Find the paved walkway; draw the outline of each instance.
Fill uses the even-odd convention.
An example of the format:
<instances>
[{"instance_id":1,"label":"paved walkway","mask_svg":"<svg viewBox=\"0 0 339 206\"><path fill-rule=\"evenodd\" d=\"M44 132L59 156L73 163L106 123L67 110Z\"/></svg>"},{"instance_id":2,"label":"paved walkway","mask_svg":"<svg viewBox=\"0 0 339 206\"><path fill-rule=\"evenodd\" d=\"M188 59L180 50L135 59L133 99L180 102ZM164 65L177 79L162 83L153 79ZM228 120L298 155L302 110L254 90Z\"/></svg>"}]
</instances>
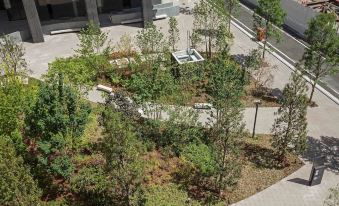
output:
<instances>
[{"instance_id":1,"label":"paved walkway","mask_svg":"<svg viewBox=\"0 0 339 206\"><path fill-rule=\"evenodd\" d=\"M298 205L317 206L322 204L328 193L328 188L332 187L339 182L339 167L337 163L339 162L339 106L333 102L320 92L316 90L314 99L320 107L308 109L309 134L312 151L303 157L307 164L296 172L276 184L257 194L234 205L268 206L285 205L283 206ZM54 36L46 36L46 42L38 44L24 43L26 50L26 56L29 66L33 73L31 75L38 78L47 71L48 63L52 61L57 57L64 57L72 55L77 43L77 39L75 34L63 34ZM330 167L325 173L322 184L317 186L309 187L304 184L306 179L308 181L311 166L308 160L317 154L325 154L331 157L332 163ZM232 31L235 37L233 45L231 49L231 54L248 54L250 50L259 47L256 43L251 40L239 30L232 26ZM267 55L267 61L273 65L277 65L277 69L273 71L275 78L272 87L281 90L288 81L291 71L287 66L271 55ZM274 119L273 113L277 108L260 108L258 114L257 133L269 133ZM113 43L118 41L120 36L125 33L135 36L139 29L136 24L131 26L121 26L107 27L102 30L108 32ZM187 44L186 39L186 34L187 30L191 30L192 24L192 16L181 15L178 17L179 23L179 28L182 33L178 48L185 49ZM244 118L247 128L251 131L253 123L254 113L254 108L245 109ZM166 33L168 29L167 20L154 22ZM96 92L92 92L89 96L92 99L102 98ZM335 160L338 161L334 164Z\"/></svg>"}]
</instances>

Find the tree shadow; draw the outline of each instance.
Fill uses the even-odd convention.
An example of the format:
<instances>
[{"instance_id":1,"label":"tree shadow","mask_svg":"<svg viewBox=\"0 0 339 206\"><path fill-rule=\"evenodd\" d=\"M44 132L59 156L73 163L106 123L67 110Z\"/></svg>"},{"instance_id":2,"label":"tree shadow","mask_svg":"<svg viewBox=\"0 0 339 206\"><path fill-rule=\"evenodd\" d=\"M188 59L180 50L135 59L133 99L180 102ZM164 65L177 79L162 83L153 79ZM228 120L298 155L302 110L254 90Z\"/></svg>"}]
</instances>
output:
<instances>
[{"instance_id":1,"label":"tree shadow","mask_svg":"<svg viewBox=\"0 0 339 206\"><path fill-rule=\"evenodd\" d=\"M309 186L309 181L304 179L298 178L294 178L287 181L292 182L299 184L307 186Z\"/></svg>"},{"instance_id":2,"label":"tree shadow","mask_svg":"<svg viewBox=\"0 0 339 206\"><path fill-rule=\"evenodd\" d=\"M278 99L278 100L282 98L283 94L281 90L278 88L273 88L275 89L271 89L270 94Z\"/></svg>"},{"instance_id":3,"label":"tree shadow","mask_svg":"<svg viewBox=\"0 0 339 206\"><path fill-rule=\"evenodd\" d=\"M245 142L244 149L244 154L247 159L253 163L258 167L266 168L271 169L282 169L283 167L279 158L275 152L271 149L262 147L258 145L250 144L246 144Z\"/></svg>"},{"instance_id":4,"label":"tree shadow","mask_svg":"<svg viewBox=\"0 0 339 206\"><path fill-rule=\"evenodd\" d=\"M236 62L241 65L245 65L246 60L248 57L248 55L240 54L234 54L236 55L231 55L231 58Z\"/></svg>"},{"instance_id":5,"label":"tree shadow","mask_svg":"<svg viewBox=\"0 0 339 206\"><path fill-rule=\"evenodd\" d=\"M326 136L321 136L320 139L316 139L312 137L308 137L308 148L306 152L304 153L302 157L307 161L309 161L313 163L322 156L324 157L323 159L326 166L327 166L327 170L329 170L333 172L338 175L339 175L339 138L332 137Z\"/></svg>"}]
</instances>

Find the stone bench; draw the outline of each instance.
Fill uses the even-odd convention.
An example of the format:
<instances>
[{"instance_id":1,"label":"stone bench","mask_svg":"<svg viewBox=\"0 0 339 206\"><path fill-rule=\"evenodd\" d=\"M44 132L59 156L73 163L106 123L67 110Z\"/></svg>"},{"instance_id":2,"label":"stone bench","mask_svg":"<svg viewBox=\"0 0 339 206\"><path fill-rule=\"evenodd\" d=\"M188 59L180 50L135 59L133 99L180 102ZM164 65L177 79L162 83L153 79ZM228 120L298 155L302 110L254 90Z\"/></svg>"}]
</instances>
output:
<instances>
[{"instance_id":1,"label":"stone bench","mask_svg":"<svg viewBox=\"0 0 339 206\"><path fill-rule=\"evenodd\" d=\"M56 30L50 32L51 35L60 34L66 33L79 32L81 31L81 28L73 28L71 29Z\"/></svg>"},{"instance_id":2,"label":"stone bench","mask_svg":"<svg viewBox=\"0 0 339 206\"><path fill-rule=\"evenodd\" d=\"M97 85L97 90L104 91L104 92L111 93L112 92L112 88L102 85L98 84L100 85Z\"/></svg>"},{"instance_id":3,"label":"stone bench","mask_svg":"<svg viewBox=\"0 0 339 206\"><path fill-rule=\"evenodd\" d=\"M209 109L207 110L212 109L212 104L206 103L195 103L193 107L195 109Z\"/></svg>"}]
</instances>

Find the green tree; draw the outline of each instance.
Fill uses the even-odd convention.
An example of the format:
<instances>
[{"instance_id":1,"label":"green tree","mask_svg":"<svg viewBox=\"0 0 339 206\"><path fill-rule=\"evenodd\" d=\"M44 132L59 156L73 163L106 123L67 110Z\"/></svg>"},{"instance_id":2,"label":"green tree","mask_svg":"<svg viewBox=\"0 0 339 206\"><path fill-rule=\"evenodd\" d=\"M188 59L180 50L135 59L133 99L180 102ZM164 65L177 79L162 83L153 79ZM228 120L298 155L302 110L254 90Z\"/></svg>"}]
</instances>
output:
<instances>
[{"instance_id":1,"label":"green tree","mask_svg":"<svg viewBox=\"0 0 339 206\"><path fill-rule=\"evenodd\" d=\"M325 206L334 206L339 205L339 183L337 186L330 189L329 192L330 193L324 203Z\"/></svg>"},{"instance_id":2,"label":"green tree","mask_svg":"<svg viewBox=\"0 0 339 206\"><path fill-rule=\"evenodd\" d=\"M168 146L172 149L175 154L179 155L184 147L188 144L193 141L198 141L202 136L202 127L198 120L199 115L196 111L192 110L188 110L184 108L179 107L175 108L170 107L168 110L169 118L167 121L163 122L164 126L164 131L160 137L156 139L160 146L164 147Z\"/></svg>"},{"instance_id":3,"label":"green tree","mask_svg":"<svg viewBox=\"0 0 339 206\"><path fill-rule=\"evenodd\" d=\"M114 111L113 105L108 105L103 113L102 117L104 129L103 133L104 137L103 142L103 153L106 160L106 171L115 183L114 191L120 199L122 205L128 206L132 204L132 198L138 190L139 190L143 175L143 167L144 163L142 157L145 149L141 141L138 140L133 128L126 118L123 118L121 114Z\"/></svg>"},{"instance_id":4,"label":"green tree","mask_svg":"<svg viewBox=\"0 0 339 206\"><path fill-rule=\"evenodd\" d=\"M78 92L68 85L63 83L63 77L60 75L40 85L36 101L32 106L29 112L26 114L25 119L26 128L25 133L29 141L30 154L32 154L32 158L37 162L36 167L37 175L45 175L44 171L55 176L60 176L67 179L70 175L73 169L72 163L70 161L68 151L76 148L85 127L90 110L90 105L82 100Z\"/></svg>"},{"instance_id":5,"label":"green tree","mask_svg":"<svg viewBox=\"0 0 339 206\"><path fill-rule=\"evenodd\" d=\"M169 45L172 45L172 50L175 51L176 51L176 45L180 39L180 35L179 32L177 19L174 17L170 17L169 22L169 28L168 33L169 31Z\"/></svg>"},{"instance_id":6,"label":"green tree","mask_svg":"<svg viewBox=\"0 0 339 206\"><path fill-rule=\"evenodd\" d=\"M248 56L247 55L242 65L243 69L242 81L246 84L247 83L250 81L250 75L251 75L253 71L255 71L259 70L262 65L262 60L261 56L260 51L259 49L255 49L251 50Z\"/></svg>"},{"instance_id":7,"label":"green tree","mask_svg":"<svg viewBox=\"0 0 339 206\"><path fill-rule=\"evenodd\" d=\"M232 20L231 16L233 15L236 15L240 5L239 4L239 0L225 0L225 9L230 17L228 19L228 32L231 33L231 18Z\"/></svg>"},{"instance_id":8,"label":"green tree","mask_svg":"<svg viewBox=\"0 0 339 206\"><path fill-rule=\"evenodd\" d=\"M309 99L309 103L311 103L316 86L320 79L326 75L333 74L338 71L339 59L338 51L339 45L339 37L336 30L336 18L335 14L319 14L310 21L309 24L308 29L305 33L306 39L309 44L309 46L304 54L303 58L304 64L304 68L310 75L313 81L311 90L311 94Z\"/></svg>"},{"instance_id":9,"label":"green tree","mask_svg":"<svg viewBox=\"0 0 339 206\"><path fill-rule=\"evenodd\" d=\"M40 205L40 200L41 192L36 183L33 179L30 173L28 168L24 165L23 159L19 156L18 157L12 142L8 138L4 136L0 136L0 200L0 204L5 206L18 205Z\"/></svg>"},{"instance_id":10,"label":"green tree","mask_svg":"<svg viewBox=\"0 0 339 206\"><path fill-rule=\"evenodd\" d=\"M0 134L10 136L16 148L18 153L23 152L25 147L23 143L21 131L23 127L23 119L25 111L34 97L34 91L33 87L24 85L23 79L27 77L27 65L25 59L23 58L24 52L22 45L17 43L12 37L5 35L0 37L0 100Z\"/></svg>"},{"instance_id":11,"label":"green tree","mask_svg":"<svg viewBox=\"0 0 339 206\"><path fill-rule=\"evenodd\" d=\"M78 38L80 42L77 49L75 51L77 56L84 59L85 63L88 68L86 69L92 69L97 74L97 78L103 75L110 70L112 66L109 62L109 59L112 53L112 49L109 42L107 33L102 32L99 25L92 22L90 22L86 28L82 29L78 35Z\"/></svg>"},{"instance_id":12,"label":"green tree","mask_svg":"<svg viewBox=\"0 0 339 206\"><path fill-rule=\"evenodd\" d=\"M290 82L285 87L283 91L283 95L281 101L281 106L276 114L277 116L273 125L272 131L273 135L272 142L272 146L276 148L281 161L285 164L285 156L288 151L292 152L299 153L303 152L306 148L307 132L307 120L306 116L307 112L307 94L306 96L307 89L306 82L298 72L294 72L291 77Z\"/></svg>"},{"instance_id":13,"label":"green tree","mask_svg":"<svg viewBox=\"0 0 339 206\"><path fill-rule=\"evenodd\" d=\"M144 29L140 30L137 35L136 37L136 41L137 45L140 49L143 54L152 54L156 53L163 52L164 48L164 45L166 45L163 40L163 35L159 29L152 23L147 22Z\"/></svg>"},{"instance_id":14,"label":"green tree","mask_svg":"<svg viewBox=\"0 0 339 206\"><path fill-rule=\"evenodd\" d=\"M242 73L235 63L229 61L221 57L219 57L212 65L212 74L210 74L208 90L214 108L211 113L210 119L211 129L211 139L216 157L218 167L217 171L216 188L219 192L225 188L233 186L237 181L240 175L240 166L236 160L236 156L238 151L237 140L243 136L244 125L242 122L242 106L240 98L243 94L243 85L241 81Z\"/></svg>"},{"instance_id":15,"label":"green tree","mask_svg":"<svg viewBox=\"0 0 339 206\"><path fill-rule=\"evenodd\" d=\"M224 16L220 15L220 14L217 9L217 7L215 7L205 0L199 0L195 5L193 12L194 20L193 24L194 28L193 32L193 36L200 36L194 41L202 41L205 46L205 51L208 57L211 58L213 49L216 45L216 41L218 34L219 29L221 25L224 25Z\"/></svg>"},{"instance_id":16,"label":"green tree","mask_svg":"<svg viewBox=\"0 0 339 206\"><path fill-rule=\"evenodd\" d=\"M127 86L136 94L133 97L137 103L142 105L143 109L148 117L156 120L161 118L162 104L164 102L161 102L162 97L167 96L172 94L179 89L178 85L174 81L172 74L168 70L164 71L160 69L160 62L155 62L152 66L151 70L149 74L144 73L140 73L133 75Z\"/></svg>"},{"instance_id":17,"label":"green tree","mask_svg":"<svg viewBox=\"0 0 339 206\"><path fill-rule=\"evenodd\" d=\"M27 64L24 58L24 49L22 45L22 44L17 43L17 41L12 37L8 35L0 35L0 73L9 73L18 75L22 75L26 76L28 70L27 69Z\"/></svg>"},{"instance_id":18,"label":"green tree","mask_svg":"<svg viewBox=\"0 0 339 206\"><path fill-rule=\"evenodd\" d=\"M277 40L281 39L280 38L280 32L278 28L282 27L284 23L284 19L286 15L281 5L281 1L279 0L258 0L258 6L255 11L254 16L254 28L257 32L259 28L264 30L264 40L263 44L264 44L262 57L264 60L266 50L267 40L268 38L273 37Z\"/></svg>"},{"instance_id":19,"label":"green tree","mask_svg":"<svg viewBox=\"0 0 339 206\"><path fill-rule=\"evenodd\" d=\"M228 33L231 33L231 24L232 16L236 15L238 11L240 4L239 5L239 0L207 0L207 2L215 8L217 12L224 16L227 20L227 29Z\"/></svg>"}]
</instances>

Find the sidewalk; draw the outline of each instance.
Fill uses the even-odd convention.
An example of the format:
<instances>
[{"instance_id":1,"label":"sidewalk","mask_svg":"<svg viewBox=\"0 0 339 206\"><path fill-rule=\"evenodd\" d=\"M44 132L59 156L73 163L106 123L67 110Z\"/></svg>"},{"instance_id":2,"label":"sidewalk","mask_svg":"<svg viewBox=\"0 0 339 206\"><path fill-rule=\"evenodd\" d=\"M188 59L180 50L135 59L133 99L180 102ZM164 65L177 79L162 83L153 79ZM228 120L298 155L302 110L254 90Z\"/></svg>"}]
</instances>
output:
<instances>
[{"instance_id":1,"label":"sidewalk","mask_svg":"<svg viewBox=\"0 0 339 206\"><path fill-rule=\"evenodd\" d=\"M331 169L326 171L321 185L310 187L303 184L309 177L311 165L309 161L304 167L274 185L259 193L234 205L269 206L275 206L282 205L287 206L298 205L317 206L322 204L328 193L328 189L339 183L339 166L333 163ZM312 155L322 153L338 159L339 151L339 106L333 102L320 92L315 90L314 99L319 107L308 109L308 125L310 141L314 150L304 157L307 160L312 159ZM57 57L66 57L73 54L73 50L77 44L77 39L75 34L62 34L54 36L47 36L45 43L38 44L24 43L29 68L33 72L31 75L38 78L47 71L49 62L53 61ZM278 68L272 72L275 78L272 87L277 88L281 90L288 81L291 71L288 67L270 54L267 53L266 60L272 65L277 65ZM231 54L248 54L250 50L258 47L258 45L247 37L244 33L232 26L232 31L235 37L233 45L231 49ZM269 133L273 123L274 115L273 115L277 108L259 108L257 126L257 133ZM181 39L179 43L179 49L185 49L187 46L187 30L191 30L193 21L192 16L180 15L178 18L179 28L181 32ZM135 26L116 26L103 28L104 31L108 32L113 43L118 41L121 35L125 33L135 36L139 28ZM244 119L247 129L252 130L255 108L247 108L244 113ZM161 20L154 23L165 33L167 33L168 27L168 20ZM90 94L93 100L101 98L95 92Z\"/></svg>"}]
</instances>

